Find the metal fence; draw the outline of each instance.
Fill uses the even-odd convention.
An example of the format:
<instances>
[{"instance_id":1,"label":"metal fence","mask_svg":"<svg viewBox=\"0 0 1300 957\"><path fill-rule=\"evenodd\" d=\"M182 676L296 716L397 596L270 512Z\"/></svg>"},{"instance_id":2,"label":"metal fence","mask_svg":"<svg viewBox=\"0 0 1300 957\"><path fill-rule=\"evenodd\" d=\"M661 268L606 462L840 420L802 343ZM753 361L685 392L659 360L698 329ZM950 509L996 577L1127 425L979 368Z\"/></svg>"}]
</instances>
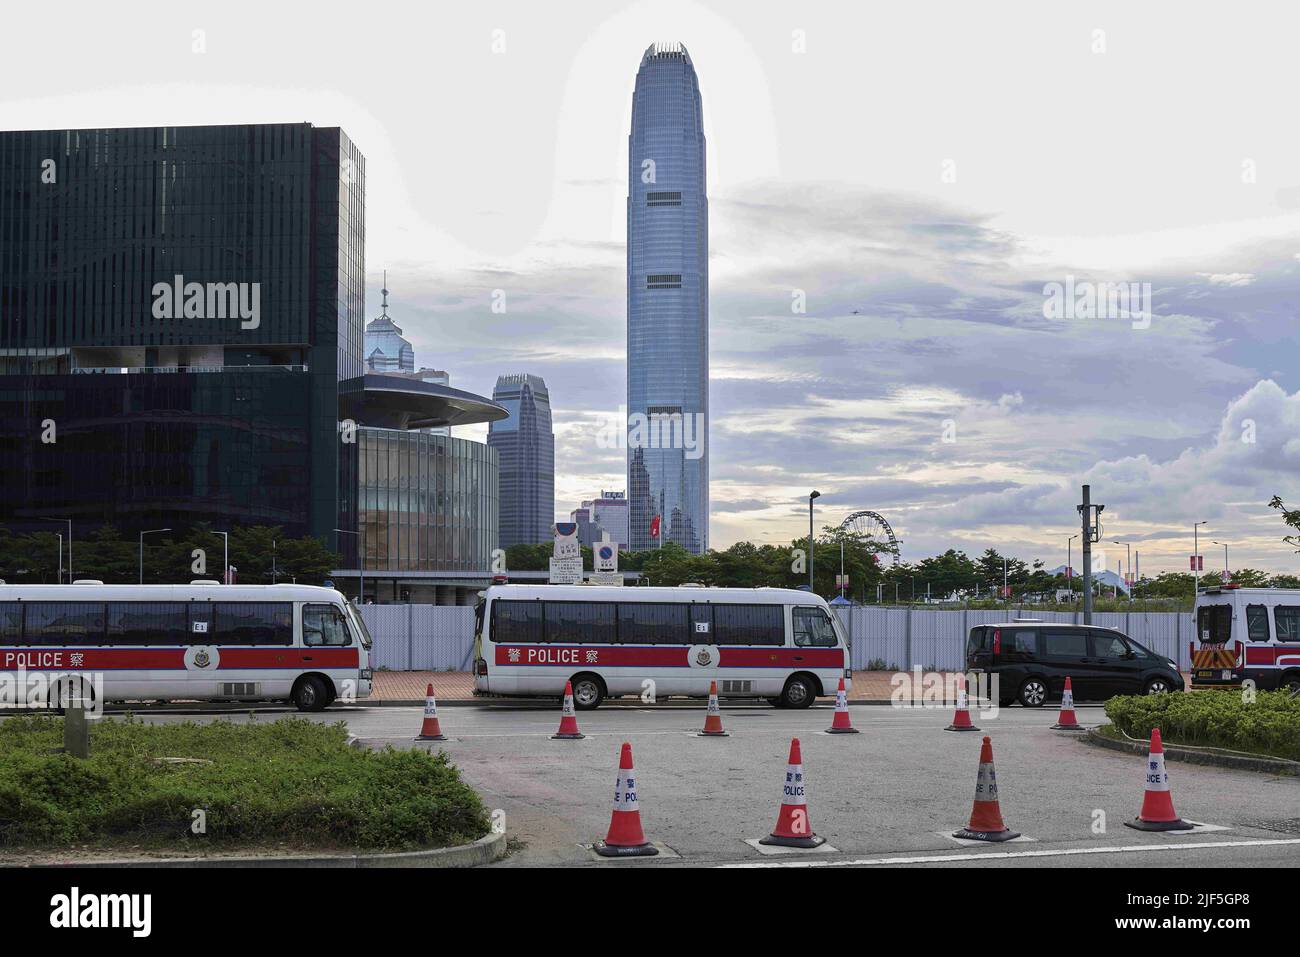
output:
<instances>
[{"instance_id":1,"label":"metal fence","mask_svg":"<svg viewBox=\"0 0 1300 957\"><path fill-rule=\"evenodd\" d=\"M964 667L966 638L971 627L1023 617L1049 622L1080 623L1082 614L1074 612L986 610L942 610L919 607L870 606L836 610L852 641L852 668L863 671L873 664L891 670L907 670L917 666L928 669L958 669ZM471 670L473 650L473 608L469 606L438 606L413 604L362 605L360 611L374 639L374 667L392 670ZM1116 628L1153 651L1179 662L1184 671L1190 668L1188 644L1195 632L1191 613L1153 612L1096 612L1092 624Z\"/></svg>"},{"instance_id":2,"label":"metal fence","mask_svg":"<svg viewBox=\"0 0 1300 957\"><path fill-rule=\"evenodd\" d=\"M1005 622L1017 617L1057 623L1082 623L1082 613L1074 612L986 610L943 610L922 608L870 606L836 610L852 640L852 664L856 671L873 666L893 670L907 670L917 666L927 669L958 669L964 667L966 641L970 628L983 624ZM1179 662L1184 671L1190 667L1188 643L1194 634L1193 617L1190 613L1158 612L1094 612L1091 624L1117 629L1154 652Z\"/></svg>"}]
</instances>

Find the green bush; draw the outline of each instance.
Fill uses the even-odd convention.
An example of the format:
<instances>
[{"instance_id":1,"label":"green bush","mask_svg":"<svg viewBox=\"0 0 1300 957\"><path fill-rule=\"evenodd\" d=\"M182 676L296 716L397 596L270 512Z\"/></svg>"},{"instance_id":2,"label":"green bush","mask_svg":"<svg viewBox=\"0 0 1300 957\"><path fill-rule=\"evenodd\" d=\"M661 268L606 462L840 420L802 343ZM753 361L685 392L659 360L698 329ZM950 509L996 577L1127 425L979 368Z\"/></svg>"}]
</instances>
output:
<instances>
[{"instance_id":1,"label":"green bush","mask_svg":"<svg viewBox=\"0 0 1300 957\"><path fill-rule=\"evenodd\" d=\"M1214 690L1183 693L1114 697L1105 704L1106 713L1115 726L1131 737L1148 738L1153 727L1158 727L1165 742L1216 747L1300 760L1300 700L1283 691L1259 692L1252 703L1245 702L1241 690Z\"/></svg>"},{"instance_id":2,"label":"green bush","mask_svg":"<svg viewBox=\"0 0 1300 957\"><path fill-rule=\"evenodd\" d=\"M345 724L326 725L299 718L285 718L271 723L147 724L133 719L103 719L92 724L90 759L81 760L54 751L62 744L62 718L43 715L0 720L0 847L31 847L79 844L206 848L271 845L318 849L396 850L461 844L484 836L489 828L487 810L443 753L388 748L377 752L350 747ZM206 834L191 833L195 810L206 812ZM196 762L160 762L162 757L203 759Z\"/></svg>"}]
</instances>

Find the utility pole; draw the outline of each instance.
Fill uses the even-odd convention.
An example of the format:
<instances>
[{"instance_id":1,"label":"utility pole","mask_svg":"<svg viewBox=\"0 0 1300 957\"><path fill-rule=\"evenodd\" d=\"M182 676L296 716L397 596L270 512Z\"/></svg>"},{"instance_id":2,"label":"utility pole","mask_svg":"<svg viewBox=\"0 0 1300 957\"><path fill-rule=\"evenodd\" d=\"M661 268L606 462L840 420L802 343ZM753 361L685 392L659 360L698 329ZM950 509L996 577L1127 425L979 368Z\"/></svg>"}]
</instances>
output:
<instances>
[{"instance_id":1,"label":"utility pole","mask_svg":"<svg viewBox=\"0 0 1300 957\"><path fill-rule=\"evenodd\" d=\"M820 491L813 490L809 496L809 527L810 531L809 538L809 592L814 591L814 553L815 543L813 527L814 523L813 510L813 503L816 498L820 497Z\"/></svg>"},{"instance_id":2,"label":"utility pole","mask_svg":"<svg viewBox=\"0 0 1300 957\"><path fill-rule=\"evenodd\" d=\"M1091 546L1093 542L1099 541L1100 531L1100 514L1105 505L1093 505L1090 500L1090 486L1085 484L1082 488L1082 504L1076 507L1081 516L1082 530L1082 563L1083 567L1084 625L1092 624L1092 569Z\"/></svg>"}]
</instances>

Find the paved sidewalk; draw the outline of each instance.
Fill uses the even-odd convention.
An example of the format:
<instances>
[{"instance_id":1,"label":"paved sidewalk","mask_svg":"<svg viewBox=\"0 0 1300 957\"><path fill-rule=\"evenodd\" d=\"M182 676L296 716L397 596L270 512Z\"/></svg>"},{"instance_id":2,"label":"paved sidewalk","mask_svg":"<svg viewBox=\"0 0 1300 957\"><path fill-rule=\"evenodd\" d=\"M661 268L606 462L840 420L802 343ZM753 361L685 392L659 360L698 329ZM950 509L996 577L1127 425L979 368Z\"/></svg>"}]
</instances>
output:
<instances>
[{"instance_id":1,"label":"paved sidewalk","mask_svg":"<svg viewBox=\"0 0 1300 957\"><path fill-rule=\"evenodd\" d=\"M449 702L473 699L473 675L465 672L395 671L375 671L371 701L422 701L428 685L432 684L438 702ZM893 690L891 683L894 672L855 672L849 696L850 700L890 700Z\"/></svg>"}]
</instances>

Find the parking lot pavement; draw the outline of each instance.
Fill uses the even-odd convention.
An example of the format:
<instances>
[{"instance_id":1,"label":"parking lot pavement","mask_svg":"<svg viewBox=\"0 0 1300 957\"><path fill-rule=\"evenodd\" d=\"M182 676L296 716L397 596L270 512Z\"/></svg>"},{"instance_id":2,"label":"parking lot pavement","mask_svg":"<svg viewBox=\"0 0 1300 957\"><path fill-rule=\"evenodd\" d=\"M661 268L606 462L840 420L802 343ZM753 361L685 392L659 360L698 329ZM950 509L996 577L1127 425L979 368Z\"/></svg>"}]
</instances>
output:
<instances>
[{"instance_id":1,"label":"parking lot pavement","mask_svg":"<svg viewBox=\"0 0 1300 957\"><path fill-rule=\"evenodd\" d=\"M578 714L584 741L551 741L560 715L556 710L498 706L449 709L440 715L447 743L415 745L422 714L417 708L359 706L312 716L317 720L345 720L354 734L376 745L445 749L491 808L503 808L516 851L500 865L671 866L679 864L829 864L921 858L949 864L991 853L984 863L999 866L1097 866L1300 865L1300 779L1169 762L1173 801L1182 817L1224 829L1185 835L1142 833L1124 826L1143 803L1144 759L1083 744L1075 735L1051 732L1055 710L1005 709L993 717L971 714L984 733L945 733L949 709L853 708L858 735L827 736L832 708L786 711L760 706L722 709L729 738L700 738L692 733L703 725L704 708L606 708ZM648 838L675 849L680 859L653 858L597 863L578 845L602 839L608 826L620 744L626 739L634 749L642 821ZM837 849L833 854L763 857L743 841L765 836L776 822L790 737L801 738L811 826ZM970 818L982 734L992 739L1002 813L1007 825L1033 840L997 845L962 846L947 836ZM1080 707L1083 724L1102 723L1101 708ZM181 715L145 714L150 721L194 720Z\"/></svg>"}]
</instances>

